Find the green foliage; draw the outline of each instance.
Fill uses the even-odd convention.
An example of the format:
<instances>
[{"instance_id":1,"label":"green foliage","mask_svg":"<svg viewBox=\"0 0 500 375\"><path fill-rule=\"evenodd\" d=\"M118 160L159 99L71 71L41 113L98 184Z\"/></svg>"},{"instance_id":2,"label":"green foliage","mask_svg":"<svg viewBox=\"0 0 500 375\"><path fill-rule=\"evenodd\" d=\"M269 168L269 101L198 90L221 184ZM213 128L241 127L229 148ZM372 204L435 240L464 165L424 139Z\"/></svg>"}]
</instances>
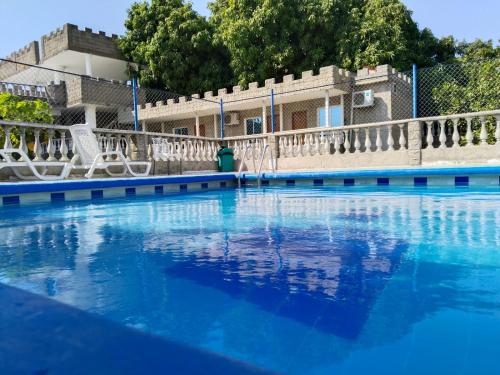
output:
<instances>
[{"instance_id":1,"label":"green foliage","mask_svg":"<svg viewBox=\"0 0 500 375\"><path fill-rule=\"evenodd\" d=\"M49 124L53 122L53 118L49 104L40 100L23 100L19 97L8 93L0 93L0 119L11 121L42 123Z\"/></svg>"},{"instance_id":2,"label":"green foliage","mask_svg":"<svg viewBox=\"0 0 500 375\"><path fill-rule=\"evenodd\" d=\"M432 72L435 82L432 86L431 98L436 114L442 115L493 110L500 108L500 77L498 73L500 69L500 47L494 47L492 42L478 40L472 43L462 43L458 46L459 56L457 60L460 64L439 67ZM495 129L494 119L488 119L487 126L491 142ZM479 137L480 123L475 123L473 128L475 135Z\"/></svg>"},{"instance_id":3,"label":"green foliage","mask_svg":"<svg viewBox=\"0 0 500 375\"><path fill-rule=\"evenodd\" d=\"M217 44L212 37L214 33L212 27L205 18L193 11L191 4L180 0L153 0L149 2L134 3L128 11L128 18L125 23L126 34L120 41L120 46L125 56L131 60L139 64L139 77L143 85L151 87L165 88L172 91L189 94L224 86L230 84L231 78L231 71L227 68L229 62L224 48Z\"/></svg>"},{"instance_id":4,"label":"green foliage","mask_svg":"<svg viewBox=\"0 0 500 375\"><path fill-rule=\"evenodd\" d=\"M455 41L450 36L439 41L429 29L419 30L417 24L412 20L411 13L400 0L215 0L210 5L212 16L210 21L214 26L217 38L229 51L231 58L231 66L238 83L245 84L251 81L262 81L266 78L313 69L332 64L351 70L382 64L390 64L401 70L408 70L414 62L424 67L445 61L455 54Z\"/></svg>"},{"instance_id":5,"label":"green foliage","mask_svg":"<svg viewBox=\"0 0 500 375\"><path fill-rule=\"evenodd\" d=\"M40 100L23 100L19 97L8 93L0 93L0 119L8 121L39 123L49 124L53 123L53 116L49 104ZM15 148L19 145L19 135L17 129L12 128L10 140ZM5 141L5 136L2 131L0 138L0 144L3 145Z\"/></svg>"}]
</instances>

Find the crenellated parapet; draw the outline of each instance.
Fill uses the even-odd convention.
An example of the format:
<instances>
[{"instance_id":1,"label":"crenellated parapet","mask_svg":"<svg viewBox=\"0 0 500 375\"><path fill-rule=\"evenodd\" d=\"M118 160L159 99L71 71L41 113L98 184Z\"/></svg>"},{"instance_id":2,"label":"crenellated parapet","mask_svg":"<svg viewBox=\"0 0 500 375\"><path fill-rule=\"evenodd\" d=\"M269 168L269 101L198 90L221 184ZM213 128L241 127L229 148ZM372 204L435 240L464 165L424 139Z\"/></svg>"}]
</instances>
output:
<instances>
[{"instance_id":1,"label":"crenellated parapet","mask_svg":"<svg viewBox=\"0 0 500 375\"><path fill-rule=\"evenodd\" d=\"M35 65L40 63L39 45L37 41L33 41L29 43L29 44L5 57L5 59L21 63ZM26 65L10 63L5 61L0 61L0 80L5 80L6 78L16 74L28 68L28 66Z\"/></svg>"},{"instance_id":2,"label":"crenellated parapet","mask_svg":"<svg viewBox=\"0 0 500 375\"><path fill-rule=\"evenodd\" d=\"M355 77L352 73L332 65L333 66L322 67L317 74L311 70L302 72L300 78L296 78L293 74L285 75L279 82L274 78L265 80L263 86L256 82L249 83L248 87L234 86L229 90L225 88L219 89L215 95L213 91L207 91L203 95L194 94L189 97L181 97L176 100L173 99L144 104L139 107L139 118L143 120L166 117L170 117L177 114L195 112L201 114L213 112L219 102L223 100L226 109L230 109L232 105L246 100L259 99L266 101L269 97L270 89L274 90L277 97L283 98L294 95L303 94L321 89L328 90L335 90L339 93L348 93Z\"/></svg>"},{"instance_id":3,"label":"crenellated parapet","mask_svg":"<svg viewBox=\"0 0 500 375\"><path fill-rule=\"evenodd\" d=\"M42 43L43 59L45 60L50 58L65 50L69 50L122 60L123 58L117 43L119 37L115 34L108 35L102 31L95 32L90 28L79 29L77 25L67 23L63 27L41 37Z\"/></svg>"},{"instance_id":4,"label":"crenellated parapet","mask_svg":"<svg viewBox=\"0 0 500 375\"><path fill-rule=\"evenodd\" d=\"M397 79L407 83L411 85L411 78L404 74L399 72L394 68L390 65L386 64L372 68L366 67L357 71L355 81L357 85L371 84L381 82Z\"/></svg>"}]
</instances>

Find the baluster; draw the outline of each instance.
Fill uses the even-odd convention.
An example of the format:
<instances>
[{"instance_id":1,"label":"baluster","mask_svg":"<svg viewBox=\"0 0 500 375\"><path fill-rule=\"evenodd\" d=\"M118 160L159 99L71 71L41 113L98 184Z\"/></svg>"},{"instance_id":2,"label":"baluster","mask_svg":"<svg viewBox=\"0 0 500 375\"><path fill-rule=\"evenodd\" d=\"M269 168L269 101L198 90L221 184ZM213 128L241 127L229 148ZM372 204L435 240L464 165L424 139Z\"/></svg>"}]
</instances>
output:
<instances>
[{"instance_id":1,"label":"baluster","mask_svg":"<svg viewBox=\"0 0 500 375\"><path fill-rule=\"evenodd\" d=\"M388 125L387 128L388 134L387 143L388 147L388 151L393 151L394 149L394 139L392 134L392 130L393 126L392 125Z\"/></svg>"},{"instance_id":2,"label":"baluster","mask_svg":"<svg viewBox=\"0 0 500 375\"><path fill-rule=\"evenodd\" d=\"M5 135L4 146L5 149L10 148L12 148L11 137L11 129L9 126L5 126L3 127Z\"/></svg>"},{"instance_id":3,"label":"baluster","mask_svg":"<svg viewBox=\"0 0 500 375\"><path fill-rule=\"evenodd\" d=\"M54 130L50 129L48 132L47 150L48 156L47 161L56 161L56 159L54 155L54 147L53 142L54 134Z\"/></svg>"},{"instance_id":4,"label":"baluster","mask_svg":"<svg viewBox=\"0 0 500 375\"><path fill-rule=\"evenodd\" d=\"M293 136L289 136L291 135L287 136L286 137L286 147L285 151L286 153L286 157L293 157Z\"/></svg>"},{"instance_id":5,"label":"baluster","mask_svg":"<svg viewBox=\"0 0 500 375\"><path fill-rule=\"evenodd\" d=\"M119 152L122 153L121 144L121 139L122 139L120 135L117 135L115 139L116 139L115 152ZM116 155L116 159L119 160L119 157L117 156ZM149 144L148 145L149 147Z\"/></svg>"},{"instance_id":6,"label":"baluster","mask_svg":"<svg viewBox=\"0 0 500 375\"><path fill-rule=\"evenodd\" d=\"M130 145L131 141L131 137L130 134L127 134L125 138L126 143L125 150L125 156L128 161L132 160L131 159L131 149Z\"/></svg>"},{"instance_id":7,"label":"baluster","mask_svg":"<svg viewBox=\"0 0 500 375\"><path fill-rule=\"evenodd\" d=\"M215 142L213 141L211 142L212 150L212 161L216 161L218 160L217 153L218 149L217 151L217 146Z\"/></svg>"},{"instance_id":8,"label":"baluster","mask_svg":"<svg viewBox=\"0 0 500 375\"><path fill-rule=\"evenodd\" d=\"M34 131L34 135L35 139L34 146L34 155L35 153L34 161L41 161L43 160L42 155L42 149L40 141L40 131L41 130L37 129L35 130Z\"/></svg>"},{"instance_id":9,"label":"baluster","mask_svg":"<svg viewBox=\"0 0 500 375\"><path fill-rule=\"evenodd\" d=\"M105 152L111 152L112 150L112 144L113 140L111 136L112 135L107 135L105 138L106 141ZM106 160L112 160L115 158L112 156L106 156Z\"/></svg>"},{"instance_id":10,"label":"baluster","mask_svg":"<svg viewBox=\"0 0 500 375\"><path fill-rule=\"evenodd\" d=\"M426 140L427 144L427 148L433 148L433 142L434 138L433 133L433 121L428 121L427 123L426 121L427 127L427 135Z\"/></svg>"},{"instance_id":11,"label":"baluster","mask_svg":"<svg viewBox=\"0 0 500 375\"><path fill-rule=\"evenodd\" d=\"M439 121L440 127L440 133L439 137L440 147L442 149L446 148L446 136L445 132L446 120L441 120Z\"/></svg>"},{"instance_id":12,"label":"baluster","mask_svg":"<svg viewBox=\"0 0 500 375\"><path fill-rule=\"evenodd\" d=\"M297 135L294 135L293 138L292 155L292 157L297 157L300 151L299 139Z\"/></svg>"},{"instance_id":13,"label":"baluster","mask_svg":"<svg viewBox=\"0 0 500 375\"><path fill-rule=\"evenodd\" d=\"M370 128L366 128L364 129L365 135L365 152L372 152L372 144L370 136Z\"/></svg>"},{"instance_id":14,"label":"baluster","mask_svg":"<svg viewBox=\"0 0 500 375\"><path fill-rule=\"evenodd\" d=\"M341 147L340 138L340 134L335 132L333 132L334 142L334 149L336 154L339 153L340 153L340 145Z\"/></svg>"},{"instance_id":15,"label":"baluster","mask_svg":"<svg viewBox=\"0 0 500 375\"><path fill-rule=\"evenodd\" d=\"M404 128L405 124L404 123L398 125L400 129L399 142L400 147L399 150L401 150L401 151L406 149L407 143L406 138L404 132Z\"/></svg>"},{"instance_id":16,"label":"baluster","mask_svg":"<svg viewBox=\"0 0 500 375\"><path fill-rule=\"evenodd\" d=\"M354 153L359 153L360 151L361 145L359 137L359 129L354 129L354 139L355 137L354 146Z\"/></svg>"},{"instance_id":17,"label":"baluster","mask_svg":"<svg viewBox=\"0 0 500 375\"><path fill-rule=\"evenodd\" d=\"M480 117L481 124L480 139L481 142L479 143L482 145L486 145L487 143L487 136L488 136L486 128L486 119L483 115L483 117Z\"/></svg>"},{"instance_id":18,"label":"baluster","mask_svg":"<svg viewBox=\"0 0 500 375\"><path fill-rule=\"evenodd\" d=\"M498 145L500 145L500 129L499 116L495 116L495 128L496 126L495 135L495 143Z\"/></svg>"},{"instance_id":19,"label":"baluster","mask_svg":"<svg viewBox=\"0 0 500 375\"><path fill-rule=\"evenodd\" d=\"M26 153L26 156L28 153L28 148L26 142L26 130L25 128L21 128L20 131L20 140L19 149L20 149ZM21 160L24 160L24 157L21 157ZM29 159L29 156L28 157Z\"/></svg>"},{"instance_id":20,"label":"baluster","mask_svg":"<svg viewBox=\"0 0 500 375\"><path fill-rule=\"evenodd\" d=\"M382 144L381 133L381 129L382 128L378 127L376 129L376 151L382 151Z\"/></svg>"},{"instance_id":21,"label":"baluster","mask_svg":"<svg viewBox=\"0 0 500 375\"><path fill-rule=\"evenodd\" d=\"M311 136L310 134L306 134L304 138L304 143L302 147L302 156L307 156L310 154L311 142Z\"/></svg>"},{"instance_id":22,"label":"baluster","mask_svg":"<svg viewBox=\"0 0 500 375\"><path fill-rule=\"evenodd\" d=\"M466 137L466 146L471 146L473 145L473 141L472 124L472 118L468 118L466 119L467 123L467 129L465 139Z\"/></svg>"},{"instance_id":23,"label":"baluster","mask_svg":"<svg viewBox=\"0 0 500 375\"><path fill-rule=\"evenodd\" d=\"M348 130L344 132L343 131L344 137L344 141L345 153L350 153L351 151L351 143L349 137L351 132Z\"/></svg>"},{"instance_id":24,"label":"baluster","mask_svg":"<svg viewBox=\"0 0 500 375\"><path fill-rule=\"evenodd\" d=\"M460 147L459 143L460 139L460 133L459 135L458 125L459 119L455 119L457 120L453 120L453 131L452 140L453 144L452 147L456 148Z\"/></svg>"},{"instance_id":25,"label":"baluster","mask_svg":"<svg viewBox=\"0 0 500 375\"><path fill-rule=\"evenodd\" d=\"M60 151L61 154L60 161L66 162L69 161L68 154L68 149L66 143L66 131L62 130L60 133L61 140Z\"/></svg>"}]
</instances>

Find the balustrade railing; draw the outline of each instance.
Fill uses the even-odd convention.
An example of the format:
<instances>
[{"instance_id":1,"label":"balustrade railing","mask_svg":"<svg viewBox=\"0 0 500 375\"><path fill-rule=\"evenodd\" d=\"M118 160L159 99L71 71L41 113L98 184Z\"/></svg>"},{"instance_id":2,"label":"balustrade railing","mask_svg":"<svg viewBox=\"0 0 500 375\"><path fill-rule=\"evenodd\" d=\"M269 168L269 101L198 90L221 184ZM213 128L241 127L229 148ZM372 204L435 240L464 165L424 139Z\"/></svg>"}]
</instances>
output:
<instances>
[{"instance_id":1,"label":"balustrade railing","mask_svg":"<svg viewBox=\"0 0 500 375\"><path fill-rule=\"evenodd\" d=\"M422 133L422 149L440 149L466 147L475 146L500 145L500 127L499 123L500 115L500 111L491 111L489 112L484 112L437 117L425 119L421 119Z\"/></svg>"},{"instance_id":2,"label":"balustrade railing","mask_svg":"<svg viewBox=\"0 0 500 375\"><path fill-rule=\"evenodd\" d=\"M155 134L148 148L148 158L157 161L161 160L180 161L190 161L194 162L209 161L217 161L217 153L219 149L220 140L209 138L189 137L166 134L158 136L158 133L153 133Z\"/></svg>"},{"instance_id":3,"label":"balustrade railing","mask_svg":"<svg viewBox=\"0 0 500 375\"><path fill-rule=\"evenodd\" d=\"M304 158L318 156L330 156L334 159L341 156L343 161L348 154L355 160L356 155L384 155L383 160L377 157L360 157L368 166L387 165L404 165L411 162L417 165L432 162L466 162L470 159L475 162L500 160L500 110L492 111L427 118L391 121L379 123L327 128L311 128L267 134L232 137L223 139L148 132L98 128L94 130L102 152L121 151L128 160L178 160L196 162L217 161L217 151L221 145L226 145L234 150L234 159L241 160L247 148L246 160L258 160L267 145L273 150L273 154L286 162L284 168L297 168L294 158ZM11 122L0 120L0 145L4 148L20 148L34 161L69 161L73 156L73 145L68 126ZM415 157L414 152L420 152L421 158ZM472 149L482 151L471 153L467 151ZM159 148L154 148L154 138ZM357 162L350 165L363 166ZM453 150L463 150L458 154ZM413 154L409 156L410 148ZM329 167L336 167L334 163ZM438 150L449 150L444 152Z\"/></svg>"},{"instance_id":4,"label":"balustrade railing","mask_svg":"<svg viewBox=\"0 0 500 375\"><path fill-rule=\"evenodd\" d=\"M333 128L317 128L283 132L277 134L279 154L280 157L291 158L312 156L319 155L332 155L407 150L408 125L408 121L394 121L379 124L356 125Z\"/></svg>"},{"instance_id":5,"label":"balustrade railing","mask_svg":"<svg viewBox=\"0 0 500 375\"><path fill-rule=\"evenodd\" d=\"M245 150L248 146L249 149L244 157L248 160L253 159L257 160L261 155L267 143L267 135L261 134L262 135L257 135L225 138L225 142L229 148L233 149L234 157L235 160L241 160L244 156Z\"/></svg>"}]
</instances>

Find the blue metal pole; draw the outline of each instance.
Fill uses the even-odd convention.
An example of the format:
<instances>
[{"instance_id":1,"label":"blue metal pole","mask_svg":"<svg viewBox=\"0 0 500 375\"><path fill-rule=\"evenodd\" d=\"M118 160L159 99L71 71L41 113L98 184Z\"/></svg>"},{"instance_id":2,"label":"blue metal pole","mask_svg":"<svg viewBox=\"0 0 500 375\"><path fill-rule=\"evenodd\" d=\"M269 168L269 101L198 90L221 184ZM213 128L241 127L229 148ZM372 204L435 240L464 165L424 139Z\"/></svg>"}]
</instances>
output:
<instances>
[{"instance_id":1,"label":"blue metal pole","mask_svg":"<svg viewBox=\"0 0 500 375\"><path fill-rule=\"evenodd\" d=\"M132 80L133 99L134 115L134 130L137 131L139 130L138 109L137 111L138 104L137 85L137 79L135 76Z\"/></svg>"},{"instance_id":2,"label":"blue metal pole","mask_svg":"<svg viewBox=\"0 0 500 375\"><path fill-rule=\"evenodd\" d=\"M413 64L412 70L413 72L412 87L413 109L413 118L417 118L418 116L418 111L417 107L418 103L417 96L418 92L417 87L417 68L416 64Z\"/></svg>"},{"instance_id":3,"label":"blue metal pole","mask_svg":"<svg viewBox=\"0 0 500 375\"><path fill-rule=\"evenodd\" d=\"M223 104L223 100L221 97L220 102L220 135L221 139L224 139L224 113Z\"/></svg>"},{"instance_id":4,"label":"blue metal pole","mask_svg":"<svg viewBox=\"0 0 500 375\"><path fill-rule=\"evenodd\" d=\"M272 129L272 133L275 133L275 119L274 102L274 91L275 90L271 89L271 119Z\"/></svg>"}]
</instances>

